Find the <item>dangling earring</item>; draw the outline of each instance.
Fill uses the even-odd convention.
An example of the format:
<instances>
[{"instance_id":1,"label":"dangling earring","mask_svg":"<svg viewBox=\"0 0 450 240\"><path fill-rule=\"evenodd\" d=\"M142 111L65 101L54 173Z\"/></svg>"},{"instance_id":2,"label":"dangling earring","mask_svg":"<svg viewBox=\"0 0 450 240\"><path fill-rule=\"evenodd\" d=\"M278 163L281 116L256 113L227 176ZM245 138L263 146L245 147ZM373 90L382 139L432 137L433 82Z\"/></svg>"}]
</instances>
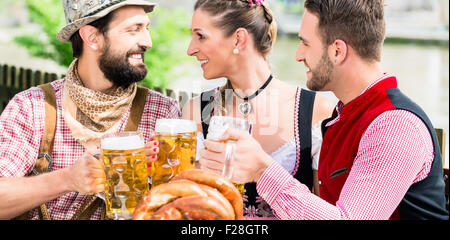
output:
<instances>
[{"instance_id":1,"label":"dangling earring","mask_svg":"<svg viewBox=\"0 0 450 240\"><path fill-rule=\"evenodd\" d=\"M239 52L239 51L236 47L233 51L234 54L238 54Z\"/></svg>"}]
</instances>

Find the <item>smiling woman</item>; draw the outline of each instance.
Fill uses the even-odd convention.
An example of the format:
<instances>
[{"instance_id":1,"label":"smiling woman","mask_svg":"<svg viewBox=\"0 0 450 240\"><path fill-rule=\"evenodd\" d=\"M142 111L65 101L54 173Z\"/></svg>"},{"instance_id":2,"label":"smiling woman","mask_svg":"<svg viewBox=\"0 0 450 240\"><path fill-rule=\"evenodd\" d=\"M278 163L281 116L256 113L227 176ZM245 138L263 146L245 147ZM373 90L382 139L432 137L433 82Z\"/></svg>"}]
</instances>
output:
<instances>
[{"instance_id":1,"label":"smiling woman","mask_svg":"<svg viewBox=\"0 0 450 240\"><path fill-rule=\"evenodd\" d=\"M196 58L200 64L203 71L203 77L209 80L223 77L227 79L226 85L201 94L201 96L190 100L183 108L183 118L191 119L195 121L202 136L207 136L210 116L219 115L247 119L252 125L252 134L261 145L265 152L273 154L274 159L283 165L293 175L297 178L302 178L311 189L313 185L314 162L318 159L318 151L321 140L320 134L315 134L322 119L330 115L332 106L325 98L306 91L300 88L282 81L272 73L268 58L277 35L277 24L268 4L262 1L257 2L242 0L199 0L195 3L191 26L192 38L187 51L188 55ZM257 193L254 184L248 183L245 187L245 214L250 217L274 217L273 212ZM309 150L312 144L312 151L301 153L302 157L300 163L300 144ZM208 170L208 164L201 165Z\"/></svg>"}]
</instances>

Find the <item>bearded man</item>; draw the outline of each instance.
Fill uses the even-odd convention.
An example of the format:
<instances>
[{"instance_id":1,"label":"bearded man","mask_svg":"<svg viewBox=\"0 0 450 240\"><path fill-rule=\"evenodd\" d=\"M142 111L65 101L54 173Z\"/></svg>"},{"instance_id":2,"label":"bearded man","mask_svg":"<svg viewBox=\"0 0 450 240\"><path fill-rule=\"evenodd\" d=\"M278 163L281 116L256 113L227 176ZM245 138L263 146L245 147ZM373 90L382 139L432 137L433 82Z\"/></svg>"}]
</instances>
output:
<instances>
[{"instance_id":1,"label":"bearded man","mask_svg":"<svg viewBox=\"0 0 450 240\"><path fill-rule=\"evenodd\" d=\"M1 115L0 122L0 219L9 219L28 212L25 217L29 219L38 219L44 213L35 207L44 205L48 219L71 219L79 210L89 205L88 201L96 201L95 193L104 191L105 176L102 163L93 156L99 153L100 138L106 134L124 131L132 118L138 120L133 122L137 130L141 132L146 140L146 152L152 151L155 143L150 141L156 120L160 118L180 118L180 112L177 101L150 90L137 86L137 82L143 80L147 73L147 68L144 62L144 53L153 46L148 29L150 22L147 13L152 12L155 4L147 1L139 0L62 0L67 24L57 35L58 40L72 44L74 59L68 70L65 78L51 83L51 89L56 101L56 124L52 150L50 155L51 163L47 172L34 177L25 177L31 174L38 158L46 124L46 96L41 88L34 87L15 95ZM105 206L99 205L87 219L99 219ZM132 110L137 105L143 106L141 111L134 118Z\"/></svg>"}]
</instances>

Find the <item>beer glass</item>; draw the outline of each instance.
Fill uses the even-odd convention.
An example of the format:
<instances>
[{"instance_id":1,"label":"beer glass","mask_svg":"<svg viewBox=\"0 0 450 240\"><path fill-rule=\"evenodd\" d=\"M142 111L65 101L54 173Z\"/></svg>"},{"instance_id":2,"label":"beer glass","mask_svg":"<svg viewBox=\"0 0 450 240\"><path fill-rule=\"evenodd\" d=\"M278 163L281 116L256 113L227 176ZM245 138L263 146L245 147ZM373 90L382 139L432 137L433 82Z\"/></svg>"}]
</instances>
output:
<instances>
[{"instance_id":1,"label":"beer glass","mask_svg":"<svg viewBox=\"0 0 450 240\"><path fill-rule=\"evenodd\" d=\"M243 119L224 116L212 116L210 120L207 137L208 140L217 141L220 139L228 128L232 128L248 132L251 134L251 124L247 120ZM226 142L225 160L224 165L222 171L222 176L228 179L232 179L233 169L233 162L236 145L236 140L232 139L228 139L224 141ZM234 184L243 195L244 192L244 184Z\"/></svg>"},{"instance_id":2,"label":"beer glass","mask_svg":"<svg viewBox=\"0 0 450 240\"><path fill-rule=\"evenodd\" d=\"M107 218L116 220L121 219L131 219L137 204L149 189L146 158L144 146L144 140L142 136L139 132L123 132L119 133L105 135L101 140L102 158L104 165L106 178L105 191L106 213Z\"/></svg>"},{"instance_id":3,"label":"beer glass","mask_svg":"<svg viewBox=\"0 0 450 240\"><path fill-rule=\"evenodd\" d=\"M159 151L157 160L153 163L151 171L152 183L152 187L169 181L179 173L185 170L190 169L195 167L197 136L197 129L195 121L180 119L159 119L156 121L155 132L155 138L159 143Z\"/></svg>"}]
</instances>

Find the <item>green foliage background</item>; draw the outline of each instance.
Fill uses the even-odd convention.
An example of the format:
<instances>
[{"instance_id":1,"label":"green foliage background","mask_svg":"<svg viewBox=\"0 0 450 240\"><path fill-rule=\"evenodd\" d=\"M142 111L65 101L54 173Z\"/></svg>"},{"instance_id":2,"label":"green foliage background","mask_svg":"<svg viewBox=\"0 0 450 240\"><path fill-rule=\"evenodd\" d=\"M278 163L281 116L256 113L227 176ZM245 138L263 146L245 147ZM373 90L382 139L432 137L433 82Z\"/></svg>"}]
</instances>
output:
<instances>
[{"instance_id":1,"label":"green foliage background","mask_svg":"<svg viewBox=\"0 0 450 240\"><path fill-rule=\"evenodd\" d=\"M145 59L149 72L141 84L153 88L157 87L165 89L176 76L171 70L177 65L187 60L183 45L188 37L190 31L188 27L189 18L182 9L170 10L162 9L158 6L155 11L149 14L151 22L150 32L152 39L153 47L146 52ZM23 35L14 38L14 42L28 49L29 53L34 56L51 59L63 66L68 67L73 60L71 44L61 42L56 39L56 35L65 24L65 19L62 4L60 0L26 0L26 4L32 21L39 24L42 28L42 32Z\"/></svg>"},{"instance_id":2,"label":"green foliage background","mask_svg":"<svg viewBox=\"0 0 450 240\"><path fill-rule=\"evenodd\" d=\"M279 0L275 2L272 3L278 5L279 8L282 9L283 12L287 13L298 14L300 17L303 13L304 9L303 10L304 0Z\"/></svg>"}]
</instances>

